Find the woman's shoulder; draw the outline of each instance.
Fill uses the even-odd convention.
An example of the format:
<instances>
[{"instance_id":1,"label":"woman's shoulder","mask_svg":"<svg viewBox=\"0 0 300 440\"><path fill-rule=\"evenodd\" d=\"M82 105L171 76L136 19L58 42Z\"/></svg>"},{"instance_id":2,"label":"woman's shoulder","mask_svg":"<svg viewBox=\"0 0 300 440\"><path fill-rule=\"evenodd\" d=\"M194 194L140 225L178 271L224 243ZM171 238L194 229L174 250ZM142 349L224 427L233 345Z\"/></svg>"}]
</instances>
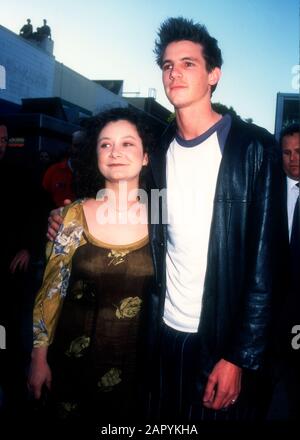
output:
<instances>
[{"instance_id":1,"label":"woman's shoulder","mask_svg":"<svg viewBox=\"0 0 300 440\"><path fill-rule=\"evenodd\" d=\"M63 208L62 212L63 222L65 224L71 222L75 220L81 221L82 217L82 214L84 199L78 199L70 204Z\"/></svg>"},{"instance_id":2,"label":"woman's shoulder","mask_svg":"<svg viewBox=\"0 0 300 440\"><path fill-rule=\"evenodd\" d=\"M98 201L94 198L84 198L86 199L81 199L81 203L82 207L89 208L87 209L92 208L99 205L99 201Z\"/></svg>"}]
</instances>

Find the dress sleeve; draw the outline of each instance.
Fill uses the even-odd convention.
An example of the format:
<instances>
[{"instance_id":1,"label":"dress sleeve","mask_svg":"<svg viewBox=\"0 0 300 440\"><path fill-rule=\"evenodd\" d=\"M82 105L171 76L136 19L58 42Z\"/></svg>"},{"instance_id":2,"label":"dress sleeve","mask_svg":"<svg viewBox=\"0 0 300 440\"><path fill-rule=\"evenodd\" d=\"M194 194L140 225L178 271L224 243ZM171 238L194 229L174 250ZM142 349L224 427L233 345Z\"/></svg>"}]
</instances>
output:
<instances>
[{"instance_id":1,"label":"dress sleeve","mask_svg":"<svg viewBox=\"0 0 300 440\"><path fill-rule=\"evenodd\" d=\"M72 262L72 258L77 248L87 242L83 235L83 213L82 202L75 202L66 209L63 222L53 243L49 258L46 266L42 285L36 297L33 313L33 347L48 346L52 342L64 299L66 295L71 271Z\"/></svg>"}]
</instances>

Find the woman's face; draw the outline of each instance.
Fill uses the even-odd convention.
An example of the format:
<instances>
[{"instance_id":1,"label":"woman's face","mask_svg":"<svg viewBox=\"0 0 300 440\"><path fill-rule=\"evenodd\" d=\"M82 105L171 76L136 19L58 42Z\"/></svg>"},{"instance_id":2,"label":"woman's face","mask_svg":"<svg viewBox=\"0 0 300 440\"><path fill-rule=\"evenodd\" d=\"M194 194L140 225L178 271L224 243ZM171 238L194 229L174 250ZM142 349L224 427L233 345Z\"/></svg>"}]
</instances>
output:
<instances>
[{"instance_id":1,"label":"woman's face","mask_svg":"<svg viewBox=\"0 0 300 440\"><path fill-rule=\"evenodd\" d=\"M103 128L99 134L97 142L98 166L101 173L104 177L106 181L113 183L124 181L135 183L138 187L139 176L143 165L147 165L148 161L147 153L144 153L143 148L142 141L135 126L126 120L120 120L118 121L109 123Z\"/></svg>"}]
</instances>

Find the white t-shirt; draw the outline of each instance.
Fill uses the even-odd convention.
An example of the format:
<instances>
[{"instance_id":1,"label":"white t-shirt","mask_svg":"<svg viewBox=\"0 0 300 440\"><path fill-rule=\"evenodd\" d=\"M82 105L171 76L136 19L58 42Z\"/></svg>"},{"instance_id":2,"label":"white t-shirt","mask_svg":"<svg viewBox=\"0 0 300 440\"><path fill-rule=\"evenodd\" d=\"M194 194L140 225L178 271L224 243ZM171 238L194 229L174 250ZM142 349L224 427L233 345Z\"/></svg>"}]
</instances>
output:
<instances>
[{"instance_id":1,"label":"white t-shirt","mask_svg":"<svg viewBox=\"0 0 300 440\"><path fill-rule=\"evenodd\" d=\"M298 196L299 198L299 188L296 184L299 182L288 177L287 178L287 204L288 222L289 234L289 238L291 238L291 233L295 206Z\"/></svg>"},{"instance_id":2,"label":"white t-shirt","mask_svg":"<svg viewBox=\"0 0 300 440\"><path fill-rule=\"evenodd\" d=\"M185 141L177 136L170 145L167 154L167 206L168 214L166 268L166 297L163 321L169 326L180 331L195 333L198 329L206 270L208 245L217 177L222 156L218 133L218 128L224 132L224 128L227 128L226 137L229 130L231 119L224 117L207 132L192 141Z\"/></svg>"}]
</instances>

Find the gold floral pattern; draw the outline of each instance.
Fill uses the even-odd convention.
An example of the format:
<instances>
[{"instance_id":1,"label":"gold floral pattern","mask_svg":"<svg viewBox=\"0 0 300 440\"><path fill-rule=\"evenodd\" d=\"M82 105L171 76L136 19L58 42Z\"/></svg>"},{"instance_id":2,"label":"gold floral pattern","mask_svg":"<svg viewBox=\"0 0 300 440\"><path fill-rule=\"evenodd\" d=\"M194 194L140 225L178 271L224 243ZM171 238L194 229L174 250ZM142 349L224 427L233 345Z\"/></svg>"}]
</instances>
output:
<instances>
[{"instance_id":1,"label":"gold floral pattern","mask_svg":"<svg viewBox=\"0 0 300 440\"><path fill-rule=\"evenodd\" d=\"M61 229L60 229L54 242L53 252L56 255L60 254L67 255L72 247L79 245L80 241L83 231L83 227L79 224L77 220L73 220L67 225L62 225Z\"/></svg>"},{"instance_id":2,"label":"gold floral pattern","mask_svg":"<svg viewBox=\"0 0 300 440\"><path fill-rule=\"evenodd\" d=\"M71 270L72 258L77 248L86 243L83 232L83 228L84 220L82 206L82 201L78 200L64 209L64 219L56 239L51 248L48 245L48 260L44 276L43 283L36 297L33 315L34 339L33 343L34 347L48 346L53 340L54 334L63 301L66 295L70 277Z\"/></svg>"},{"instance_id":3,"label":"gold floral pattern","mask_svg":"<svg viewBox=\"0 0 300 440\"><path fill-rule=\"evenodd\" d=\"M38 336L41 343L47 343L48 339L47 328L46 326L43 318L40 319L36 320L35 320L33 324L33 333L34 337Z\"/></svg>"},{"instance_id":4,"label":"gold floral pattern","mask_svg":"<svg viewBox=\"0 0 300 440\"><path fill-rule=\"evenodd\" d=\"M85 286L84 287L84 282L81 280L80 280L73 284L71 293L74 300L80 300L83 298Z\"/></svg>"},{"instance_id":5,"label":"gold floral pattern","mask_svg":"<svg viewBox=\"0 0 300 440\"><path fill-rule=\"evenodd\" d=\"M117 308L116 313L117 318L121 319L124 318L132 318L138 314L140 310L142 301L139 297L129 297L122 300Z\"/></svg>"},{"instance_id":6,"label":"gold floral pattern","mask_svg":"<svg viewBox=\"0 0 300 440\"><path fill-rule=\"evenodd\" d=\"M122 381L121 377L121 369L115 368L111 368L109 371L102 376L97 385L99 389L99 391L106 392L112 391L114 386L118 384Z\"/></svg>"},{"instance_id":7,"label":"gold floral pattern","mask_svg":"<svg viewBox=\"0 0 300 440\"><path fill-rule=\"evenodd\" d=\"M72 341L69 348L65 353L67 356L72 357L78 358L83 356L83 352L90 344L90 337L84 336L80 336Z\"/></svg>"},{"instance_id":8,"label":"gold floral pattern","mask_svg":"<svg viewBox=\"0 0 300 440\"><path fill-rule=\"evenodd\" d=\"M138 341L142 300L147 294L153 272L149 243L146 238L127 245L119 246L102 242L89 234L82 204L75 204L65 212L63 227L67 229L61 242L63 247L56 246L56 254L53 245L49 257L42 288L39 293L34 309L34 343L36 347L49 345L49 364L52 370L53 393L51 397L51 412L57 418L60 411L62 420L73 423L90 413L92 419L96 415L106 420L117 417L115 411L117 406L126 419L136 412L135 404L139 402L136 393L141 375L137 372ZM79 241L74 238L72 245L68 239L69 234L77 224L83 225L83 233Z\"/></svg>"},{"instance_id":9,"label":"gold floral pattern","mask_svg":"<svg viewBox=\"0 0 300 440\"><path fill-rule=\"evenodd\" d=\"M108 265L110 265L112 264L116 266L124 262L125 261L124 257L129 253L129 250L124 250L122 251L118 250L114 250L112 248L108 254L108 258L110 258Z\"/></svg>"},{"instance_id":10,"label":"gold floral pattern","mask_svg":"<svg viewBox=\"0 0 300 440\"><path fill-rule=\"evenodd\" d=\"M53 283L53 286L49 288L47 295L47 296L50 300L54 294L58 293L63 299L66 295L70 276L70 269L66 266L64 265L62 261L60 261L58 265L59 270L57 274L57 278L55 283Z\"/></svg>"},{"instance_id":11,"label":"gold floral pattern","mask_svg":"<svg viewBox=\"0 0 300 440\"><path fill-rule=\"evenodd\" d=\"M57 405L59 418L62 419L66 419L78 409L78 404L75 402L59 402Z\"/></svg>"}]
</instances>

